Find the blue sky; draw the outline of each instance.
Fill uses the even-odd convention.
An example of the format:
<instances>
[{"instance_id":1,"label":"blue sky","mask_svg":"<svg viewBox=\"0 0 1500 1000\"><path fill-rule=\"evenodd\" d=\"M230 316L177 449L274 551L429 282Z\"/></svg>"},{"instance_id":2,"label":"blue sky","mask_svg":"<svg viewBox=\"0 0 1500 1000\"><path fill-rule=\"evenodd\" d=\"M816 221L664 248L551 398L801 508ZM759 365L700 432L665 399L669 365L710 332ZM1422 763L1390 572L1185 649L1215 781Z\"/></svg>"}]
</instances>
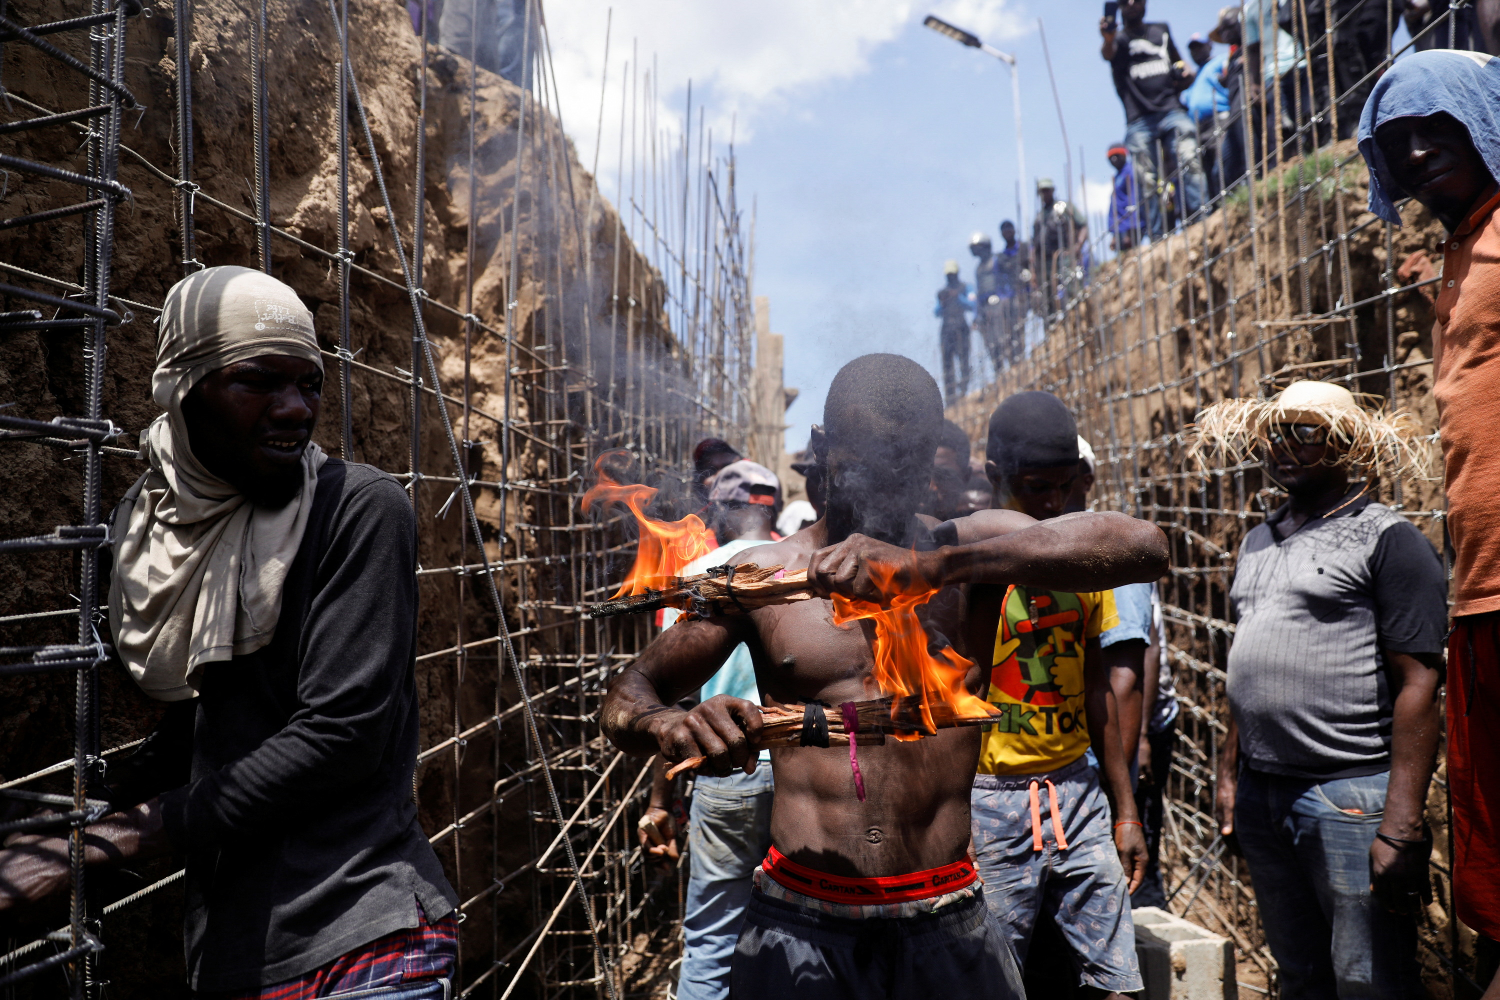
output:
<instances>
[{"instance_id":1,"label":"blue sky","mask_svg":"<svg viewBox=\"0 0 1500 1000\"><path fill-rule=\"evenodd\" d=\"M785 380L802 393L788 413L787 448L803 448L834 373L851 358L876 350L906 354L940 374L933 298L946 259L958 259L970 279L969 235L988 230L998 246L998 222L1015 215L1017 174L1009 72L1000 62L921 27L922 16L933 11L1018 56L1028 172L1052 177L1066 190L1064 145L1036 24L1042 16L1073 156L1073 189L1082 202L1081 170L1088 176L1088 209L1101 212L1111 173L1104 150L1123 137L1124 115L1098 50L1101 4L1088 0L811 0L630 0L613 5L612 78L632 40L657 59L663 83L663 121L680 118L687 78L721 137L735 118L741 202L757 199L756 292L769 297L772 329L785 336ZM566 123L586 163L594 147L604 20L594 0L550 0L547 9ZM1220 4L1209 0L1150 0L1147 20L1168 22L1185 57L1188 36L1212 28ZM607 139L599 173L606 195L613 189ZM988 372L976 340L976 370Z\"/></svg>"}]
</instances>

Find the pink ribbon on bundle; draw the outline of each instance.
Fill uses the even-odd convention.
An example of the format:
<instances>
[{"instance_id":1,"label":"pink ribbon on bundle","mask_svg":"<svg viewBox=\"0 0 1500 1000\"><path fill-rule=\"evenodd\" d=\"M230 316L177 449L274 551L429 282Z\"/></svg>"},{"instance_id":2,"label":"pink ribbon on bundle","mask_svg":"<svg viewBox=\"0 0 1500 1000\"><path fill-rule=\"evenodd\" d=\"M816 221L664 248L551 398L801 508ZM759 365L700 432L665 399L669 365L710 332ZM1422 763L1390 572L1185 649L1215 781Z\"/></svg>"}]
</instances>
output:
<instances>
[{"instance_id":1,"label":"pink ribbon on bundle","mask_svg":"<svg viewBox=\"0 0 1500 1000\"><path fill-rule=\"evenodd\" d=\"M846 732L849 737L849 752L851 768L854 780L857 798L861 802L866 801L866 793L861 771L857 758L857 747L855 739L855 735L858 725L858 712L854 702L849 701L841 704L840 709Z\"/></svg>"}]
</instances>

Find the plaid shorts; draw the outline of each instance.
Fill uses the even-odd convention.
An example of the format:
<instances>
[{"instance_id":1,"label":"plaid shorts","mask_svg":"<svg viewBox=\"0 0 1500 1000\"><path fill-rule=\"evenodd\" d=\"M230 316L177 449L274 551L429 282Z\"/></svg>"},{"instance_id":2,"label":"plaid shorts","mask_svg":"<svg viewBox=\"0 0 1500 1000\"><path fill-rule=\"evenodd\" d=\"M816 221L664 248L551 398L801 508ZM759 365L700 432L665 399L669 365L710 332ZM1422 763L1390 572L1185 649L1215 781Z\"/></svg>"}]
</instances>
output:
<instances>
[{"instance_id":1,"label":"plaid shorts","mask_svg":"<svg viewBox=\"0 0 1500 1000\"><path fill-rule=\"evenodd\" d=\"M199 1000L315 1000L350 991L388 987L424 980L453 979L456 973L457 957L457 913L453 912L431 923L418 903L419 926L400 930L375 940L295 979L242 992L198 994Z\"/></svg>"}]
</instances>

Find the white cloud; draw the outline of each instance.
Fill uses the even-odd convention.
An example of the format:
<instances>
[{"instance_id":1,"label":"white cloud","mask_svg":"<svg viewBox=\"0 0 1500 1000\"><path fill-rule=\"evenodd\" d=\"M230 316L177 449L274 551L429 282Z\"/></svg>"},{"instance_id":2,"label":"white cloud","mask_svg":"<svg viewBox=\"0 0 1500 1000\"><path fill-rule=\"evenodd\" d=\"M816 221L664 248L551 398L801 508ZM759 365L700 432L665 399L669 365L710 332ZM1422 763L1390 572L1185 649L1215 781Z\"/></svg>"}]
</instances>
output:
<instances>
[{"instance_id":1,"label":"white cloud","mask_svg":"<svg viewBox=\"0 0 1500 1000\"><path fill-rule=\"evenodd\" d=\"M1090 178L1087 182L1086 203L1091 214L1106 214L1113 192L1113 184L1109 181L1097 181Z\"/></svg>"},{"instance_id":2,"label":"white cloud","mask_svg":"<svg viewBox=\"0 0 1500 1000\"><path fill-rule=\"evenodd\" d=\"M720 145L733 133L739 143L749 139L763 114L788 112L788 99L810 86L855 76L868 70L870 54L931 11L982 35L988 41L1003 42L1029 30L1015 0L815 0L618 0L608 8L597 0L549 0L545 8L563 119L586 167L592 160L598 130L607 9L612 9L607 93L604 97L600 179L609 187L620 144L622 70L634 56L642 87L653 65L660 74L658 106L649 109L643 94L638 113L655 112L655 124L673 140L680 138L686 83L692 79L695 106L707 99L707 121Z\"/></svg>"}]
</instances>

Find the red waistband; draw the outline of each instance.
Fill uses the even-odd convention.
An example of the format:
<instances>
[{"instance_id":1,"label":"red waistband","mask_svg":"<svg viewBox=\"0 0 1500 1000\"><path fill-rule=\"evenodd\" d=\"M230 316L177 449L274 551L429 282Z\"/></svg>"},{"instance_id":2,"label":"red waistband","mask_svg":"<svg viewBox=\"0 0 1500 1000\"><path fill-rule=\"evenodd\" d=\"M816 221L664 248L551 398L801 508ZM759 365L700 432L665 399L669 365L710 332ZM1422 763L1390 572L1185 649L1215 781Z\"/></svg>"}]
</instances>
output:
<instances>
[{"instance_id":1,"label":"red waistband","mask_svg":"<svg viewBox=\"0 0 1500 1000\"><path fill-rule=\"evenodd\" d=\"M789 860L772 845L762 867L764 872L785 888L825 901L857 905L914 901L949 893L968 886L977 879L976 871L966 859L942 867L897 876L879 877L846 877L833 875L803 866Z\"/></svg>"}]
</instances>

